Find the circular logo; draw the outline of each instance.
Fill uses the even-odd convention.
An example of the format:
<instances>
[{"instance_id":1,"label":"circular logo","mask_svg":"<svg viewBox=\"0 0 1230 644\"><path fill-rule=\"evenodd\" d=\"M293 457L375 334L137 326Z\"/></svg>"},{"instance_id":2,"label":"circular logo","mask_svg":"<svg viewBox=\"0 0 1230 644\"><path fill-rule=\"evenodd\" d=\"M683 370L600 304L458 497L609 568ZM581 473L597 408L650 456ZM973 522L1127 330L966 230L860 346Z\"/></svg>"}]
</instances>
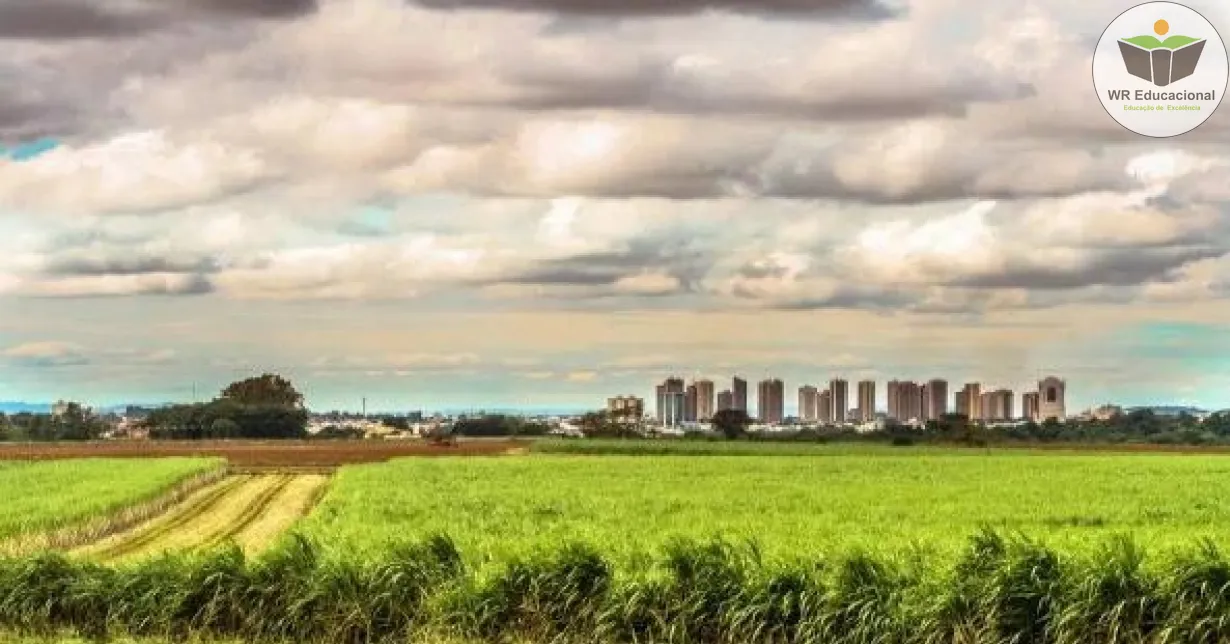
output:
<instances>
[{"instance_id":1,"label":"circular logo","mask_svg":"<svg viewBox=\"0 0 1230 644\"><path fill-rule=\"evenodd\" d=\"M1193 9L1174 2L1156 1L1138 5L1123 13L1108 26L1099 41L1093 57L1093 78L1096 92L1103 106L1116 121L1129 130L1148 137L1165 138L1184 134L1202 125L1220 105L1230 77L1230 61L1225 44L1212 24Z\"/></svg>"}]
</instances>

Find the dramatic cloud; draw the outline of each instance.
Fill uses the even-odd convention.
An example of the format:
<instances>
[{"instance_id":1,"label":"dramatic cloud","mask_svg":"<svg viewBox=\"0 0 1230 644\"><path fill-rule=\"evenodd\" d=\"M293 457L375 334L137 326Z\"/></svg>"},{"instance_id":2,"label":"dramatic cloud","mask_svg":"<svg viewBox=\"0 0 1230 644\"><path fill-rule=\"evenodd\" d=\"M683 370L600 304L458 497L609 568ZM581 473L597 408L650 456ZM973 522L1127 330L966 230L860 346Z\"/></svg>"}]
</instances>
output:
<instances>
[{"instance_id":1,"label":"dramatic cloud","mask_svg":"<svg viewBox=\"0 0 1230 644\"><path fill-rule=\"evenodd\" d=\"M200 20L207 20L227 17L244 18L290 17L313 11L316 6L315 0L140 0L133 1L115 0L5 0L0 6L0 38L39 39L113 38L136 35L153 29Z\"/></svg>"},{"instance_id":2,"label":"dramatic cloud","mask_svg":"<svg viewBox=\"0 0 1230 644\"><path fill-rule=\"evenodd\" d=\"M796 16L815 15L831 17L882 18L893 14L889 6L876 0L630 0L626 1L602 0L410 0L416 4L429 8L454 10L476 8L608 16L678 15L710 10L721 10L746 13L764 14L783 13Z\"/></svg>"},{"instance_id":3,"label":"dramatic cloud","mask_svg":"<svg viewBox=\"0 0 1230 644\"><path fill-rule=\"evenodd\" d=\"M636 0L620 3L595 0L0 0L0 340L0 399L149 394L183 400L185 381L222 381L256 368L277 369L303 381L315 405L346 405L365 397L433 408L493 396L510 405L590 405L616 390L637 393L661 371L774 374L802 382L838 370L875 377L969 377L1011 382L1036 368L1078 374L1083 397L1170 395L1172 383L1230 382L1224 366L1182 368L1150 358L1117 361L1113 339L1161 323L1207 324L1230 317L1230 112L1224 107L1195 133L1163 141L1134 137L1106 114L1089 84L1091 44L1124 6L1110 0L1084 3L939 0ZM1223 1L1192 0L1211 19L1230 18Z\"/></svg>"}]
</instances>

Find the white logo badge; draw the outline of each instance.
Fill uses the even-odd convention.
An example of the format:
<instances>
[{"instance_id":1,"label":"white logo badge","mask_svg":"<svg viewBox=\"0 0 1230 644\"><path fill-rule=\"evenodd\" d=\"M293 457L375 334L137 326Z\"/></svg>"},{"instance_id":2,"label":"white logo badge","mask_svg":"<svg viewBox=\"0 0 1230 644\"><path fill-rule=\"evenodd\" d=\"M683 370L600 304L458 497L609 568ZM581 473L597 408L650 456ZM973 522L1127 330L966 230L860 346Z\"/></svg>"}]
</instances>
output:
<instances>
[{"instance_id":1,"label":"white logo badge","mask_svg":"<svg viewBox=\"0 0 1230 644\"><path fill-rule=\"evenodd\" d=\"M1230 77L1230 62L1225 44L1212 24L1196 11L1175 2L1157 1L1139 5L1123 13L1110 24L1099 41L1093 58L1093 77L1096 92L1106 111L1125 128L1147 137L1166 138L1184 134L1202 125L1220 105Z\"/></svg>"}]
</instances>

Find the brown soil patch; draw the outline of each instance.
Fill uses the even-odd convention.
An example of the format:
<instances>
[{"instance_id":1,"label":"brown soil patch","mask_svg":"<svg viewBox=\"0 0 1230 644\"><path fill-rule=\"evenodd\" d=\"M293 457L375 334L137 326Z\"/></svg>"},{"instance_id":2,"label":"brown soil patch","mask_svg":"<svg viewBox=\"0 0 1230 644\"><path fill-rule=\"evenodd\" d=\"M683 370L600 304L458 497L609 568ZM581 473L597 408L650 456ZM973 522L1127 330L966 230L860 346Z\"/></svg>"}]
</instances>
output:
<instances>
[{"instance_id":1,"label":"brown soil patch","mask_svg":"<svg viewBox=\"0 0 1230 644\"><path fill-rule=\"evenodd\" d=\"M0 460L44 460L86 458L214 457L226 459L233 468L332 468L343 464L381 462L400 457L497 456L527 448L528 442L515 440L464 440L453 446L441 446L413 440L291 441L152 441L119 440L94 442L38 444L34 443L0 444Z\"/></svg>"}]
</instances>

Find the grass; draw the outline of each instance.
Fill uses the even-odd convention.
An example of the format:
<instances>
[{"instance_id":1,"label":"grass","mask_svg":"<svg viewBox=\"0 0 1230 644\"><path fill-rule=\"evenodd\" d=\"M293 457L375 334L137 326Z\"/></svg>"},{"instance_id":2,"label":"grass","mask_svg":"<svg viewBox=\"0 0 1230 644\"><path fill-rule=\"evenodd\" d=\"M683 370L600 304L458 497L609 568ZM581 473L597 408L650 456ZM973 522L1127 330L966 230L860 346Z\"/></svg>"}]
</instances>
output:
<instances>
[{"instance_id":1,"label":"grass","mask_svg":"<svg viewBox=\"0 0 1230 644\"><path fill-rule=\"evenodd\" d=\"M630 575L603 553L583 544L562 544L507 563L485 575L473 574L450 539L437 536L386 551L379 557L330 562L310 541L292 540L260 560L245 559L237 547L194 557L165 557L117 570L51 555L0 562L0 629L26 636L77 635L92 639L119 637L181 641L203 638L251 642L528 642L720 644L730 643L1071 644L1215 643L1230 640L1230 562L1213 546L1190 549L1167 559L1151 561L1129 540L1110 540L1086 556L1070 556L1037 543L984 531L966 540L951 564L862 553L782 564L766 561L755 548L716 541L676 541L648 560L643 574Z\"/></svg>"},{"instance_id":2,"label":"grass","mask_svg":"<svg viewBox=\"0 0 1230 644\"><path fill-rule=\"evenodd\" d=\"M87 545L76 552L80 556L102 562L129 561L167 551L206 550L234 541L242 546L247 553L254 553L266 547L308 509L316 493L327 481L329 477L317 475L273 474L231 476L184 499L181 504L133 529Z\"/></svg>"},{"instance_id":3,"label":"grass","mask_svg":"<svg viewBox=\"0 0 1230 644\"><path fill-rule=\"evenodd\" d=\"M1224 544L1230 536L1230 460L1222 456L1199 456L1045 453L1001 451L806 446L812 457L780 458L765 456L618 456L538 455L526 458L402 460L380 465L343 468L319 507L301 525L302 531L340 553L377 554L397 541L440 533L450 535L474 563L504 562L567 542L584 542L621 561L658 549L674 538L757 540L767 557L785 558L867 550L875 552L921 550L952 554L968 535L986 527L1029 535L1068 550L1088 550L1112 535L1127 534L1152 548L1187 547L1203 537Z\"/></svg>"},{"instance_id":4,"label":"grass","mask_svg":"<svg viewBox=\"0 0 1230 644\"><path fill-rule=\"evenodd\" d=\"M128 459L86 459L66 461L28 462L0 462L0 542L37 533L46 533L82 525L96 519L106 519L121 514L124 509L156 500L179 484L220 469L221 462L215 459L169 458L144 460Z\"/></svg>"},{"instance_id":5,"label":"grass","mask_svg":"<svg viewBox=\"0 0 1230 644\"><path fill-rule=\"evenodd\" d=\"M344 468L301 528L258 557L245 556L242 544L145 558L115 568L53 554L0 560L0 631L29 636L125 637L145 641L343 642L507 643L828 644L1173 644L1230 642L1230 559L1222 553L1230 522L1230 458L1214 456L804 446L808 453L754 444L748 452L660 455L539 454L504 459L415 459ZM278 499L309 499L321 488L290 483ZM274 498L267 484L245 492L258 505Z\"/></svg>"}]
</instances>

